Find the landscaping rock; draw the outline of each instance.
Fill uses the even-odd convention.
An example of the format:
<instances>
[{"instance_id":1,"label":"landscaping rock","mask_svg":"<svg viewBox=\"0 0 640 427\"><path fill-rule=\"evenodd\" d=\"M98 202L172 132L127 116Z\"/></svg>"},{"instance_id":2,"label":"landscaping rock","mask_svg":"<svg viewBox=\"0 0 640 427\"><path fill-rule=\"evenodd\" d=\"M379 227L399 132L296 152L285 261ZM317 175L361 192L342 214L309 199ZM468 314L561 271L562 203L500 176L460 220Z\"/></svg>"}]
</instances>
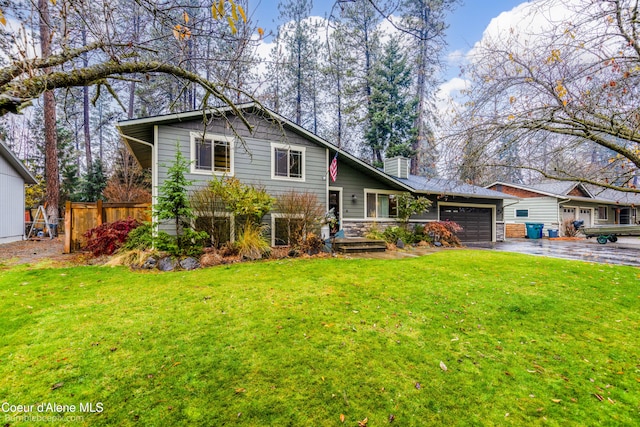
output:
<instances>
[{"instance_id":1,"label":"landscaping rock","mask_svg":"<svg viewBox=\"0 0 640 427\"><path fill-rule=\"evenodd\" d=\"M188 257L180 261L180 266L185 270L192 270L197 269L201 267L201 264L195 259L191 257Z\"/></svg>"},{"instance_id":2,"label":"landscaping rock","mask_svg":"<svg viewBox=\"0 0 640 427\"><path fill-rule=\"evenodd\" d=\"M141 267L143 269L153 269L157 267L158 261L155 257L151 256L150 255L144 262Z\"/></svg>"},{"instance_id":3,"label":"landscaping rock","mask_svg":"<svg viewBox=\"0 0 640 427\"><path fill-rule=\"evenodd\" d=\"M161 271L173 271L178 265L178 264L177 260L171 257L164 257L159 260L157 264L157 268Z\"/></svg>"},{"instance_id":4,"label":"landscaping rock","mask_svg":"<svg viewBox=\"0 0 640 427\"><path fill-rule=\"evenodd\" d=\"M398 239L396 243L396 247L399 249L403 249L405 248L405 244L402 239Z\"/></svg>"}]
</instances>

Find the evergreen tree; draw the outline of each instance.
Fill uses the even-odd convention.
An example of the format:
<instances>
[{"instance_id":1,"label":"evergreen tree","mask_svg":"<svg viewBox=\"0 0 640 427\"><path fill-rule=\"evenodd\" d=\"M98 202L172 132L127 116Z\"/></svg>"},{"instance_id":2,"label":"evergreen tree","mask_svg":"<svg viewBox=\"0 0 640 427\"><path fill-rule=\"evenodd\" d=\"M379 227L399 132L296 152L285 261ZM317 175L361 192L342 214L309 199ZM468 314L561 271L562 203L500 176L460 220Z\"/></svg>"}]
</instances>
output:
<instances>
[{"instance_id":1,"label":"evergreen tree","mask_svg":"<svg viewBox=\"0 0 640 427\"><path fill-rule=\"evenodd\" d=\"M279 62L283 65L279 71L282 75L282 79L277 82L279 85L280 113L290 118L298 125L305 126L317 131L318 105L317 70L318 72L317 52L322 49L317 37L317 26L308 20L312 7L312 0L281 0L279 4L280 18L285 23L279 29L278 37L281 41L279 48L275 53L285 55L285 60L274 58L275 62Z\"/></svg>"},{"instance_id":2,"label":"evergreen tree","mask_svg":"<svg viewBox=\"0 0 640 427\"><path fill-rule=\"evenodd\" d=\"M436 108L434 98L438 85L437 75L444 67L441 58L446 46L446 14L455 7L459 0L402 0L400 8L403 18L399 25L405 36L404 40L409 56L414 78L413 91L418 101L416 120L417 137L411 149L416 152L416 158L411 164L411 173L416 174L423 174L429 176L437 176L436 165L438 154L432 129L437 125Z\"/></svg>"},{"instance_id":3,"label":"evergreen tree","mask_svg":"<svg viewBox=\"0 0 640 427\"><path fill-rule=\"evenodd\" d=\"M371 101L369 108L369 116L370 126L365 135L366 141L371 150L374 164L382 164L384 156L389 157L400 156L411 157L415 155L413 148L416 138L416 130L415 125L417 100L410 95L411 81L411 71L403 54L397 38L392 37L385 47L383 57L376 65L371 84L372 88Z\"/></svg>"},{"instance_id":4,"label":"evergreen tree","mask_svg":"<svg viewBox=\"0 0 640 427\"><path fill-rule=\"evenodd\" d=\"M82 186L80 178L77 164L72 163L68 163L61 168L61 176L62 174L60 194L61 200L61 205L68 200L73 202L81 200L81 195L79 191Z\"/></svg>"},{"instance_id":5,"label":"evergreen tree","mask_svg":"<svg viewBox=\"0 0 640 427\"><path fill-rule=\"evenodd\" d=\"M186 255L195 256L201 253L204 242L209 239L209 235L203 231L199 232L194 230L190 225L190 220L196 217L190 203L188 195L188 187L194 183L186 178L190 164L183 155L178 144L174 164L169 167L166 179L160 187L154 212L157 220L171 220L175 228L175 236L171 236L162 231L159 232L156 241L158 250L167 250L174 255Z\"/></svg>"},{"instance_id":6,"label":"evergreen tree","mask_svg":"<svg viewBox=\"0 0 640 427\"><path fill-rule=\"evenodd\" d=\"M106 186L106 182L107 180L103 170L102 161L98 158L92 162L91 168L87 172L82 183L82 188L81 201L90 202L94 202L98 200L103 200L102 192Z\"/></svg>"},{"instance_id":7,"label":"evergreen tree","mask_svg":"<svg viewBox=\"0 0 640 427\"><path fill-rule=\"evenodd\" d=\"M177 148L175 160L168 170L167 177L160 186L155 209L155 213L158 220L172 220L175 227L175 235L180 236L182 228L187 225L187 221L195 218L190 205L187 188L193 183L185 177L189 170L189 163L182 153L178 144Z\"/></svg>"},{"instance_id":8,"label":"evergreen tree","mask_svg":"<svg viewBox=\"0 0 640 427\"><path fill-rule=\"evenodd\" d=\"M341 92L344 96L344 107L346 127L352 130L352 134L348 139L353 140L363 157L369 157L369 147L363 137L370 125L369 118L372 90L371 85L374 65L379 58L381 49L379 25L382 17L369 0L355 0L347 3L341 3L341 25L336 28L336 32L345 32L339 43L344 44L342 50L346 51L345 60L349 57L348 61L352 62L346 73L348 77L348 84L343 85ZM337 49L332 48L332 52Z\"/></svg>"}]
</instances>

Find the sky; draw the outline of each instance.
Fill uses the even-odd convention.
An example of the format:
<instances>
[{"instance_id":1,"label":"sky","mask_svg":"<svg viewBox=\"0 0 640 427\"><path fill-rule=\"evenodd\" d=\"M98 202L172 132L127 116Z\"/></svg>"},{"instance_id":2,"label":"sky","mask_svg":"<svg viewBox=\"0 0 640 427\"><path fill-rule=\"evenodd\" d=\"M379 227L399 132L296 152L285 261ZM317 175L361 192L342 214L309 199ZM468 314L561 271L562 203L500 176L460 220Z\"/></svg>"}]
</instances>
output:
<instances>
[{"instance_id":1,"label":"sky","mask_svg":"<svg viewBox=\"0 0 640 427\"><path fill-rule=\"evenodd\" d=\"M483 33L493 18L498 17L501 13L510 11L523 3L528 3L524 0L463 0L463 4L459 5L449 16L447 22L449 26L447 33L447 39L448 47L446 57L451 58L463 55L471 49L476 42L480 41ZM257 25L263 27L267 32L271 31L275 32L279 24L278 17L278 0L250 0L249 8L252 12L252 18ZM324 17L330 13L335 0L314 0L312 14L317 16ZM450 80L458 74L458 70L454 60L443 75L444 80ZM272 41L267 38L267 42Z\"/></svg>"}]
</instances>

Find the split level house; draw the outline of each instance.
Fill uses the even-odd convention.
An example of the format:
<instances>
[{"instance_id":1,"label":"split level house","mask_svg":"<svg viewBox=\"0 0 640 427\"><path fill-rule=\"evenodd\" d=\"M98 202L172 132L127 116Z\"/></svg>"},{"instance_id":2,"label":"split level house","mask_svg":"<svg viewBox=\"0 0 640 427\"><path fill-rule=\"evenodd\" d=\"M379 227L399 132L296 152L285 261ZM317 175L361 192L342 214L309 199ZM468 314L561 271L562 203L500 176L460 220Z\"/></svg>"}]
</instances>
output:
<instances>
[{"instance_id":1,"label":"split level house","mask_svg":"<svg viewBox=\"0 0 640 427\"><path fill-rule=\"evenodd\" d=\"M36 184L37 182L33 175L2 141L0 141L0 243L5 243L22 240L25 234L25 184Z\"/></svg>"},{"instance_id":2,"label":"split level house","mask_svg":"<svg viewBox=\"0 0 640 427\"><path fill-rule=\"evenodd\" d=\"M487 188L519 198L515 200L506 200L504 206L504 219L507 230L514 229L514 233L518 234L517 229L512 228L512 224L539 223L544 224L544 229L557 229L562 234L564 230L563 224L567 221L583 220L586 227L601 225L618 224L637 224L640 219L639 213L640 201L640 194L622 192L609 189L605 189L570 181L552 181L528 185L500 182L493 183ZM506 237L519 237L508 231ZM520 233L524 233L524 227L520 227Z\"/></svg>"},{"instance_id":3,"label":"split level house","mask_svg":"<svg viewBox=\"0 0 640 427\"><path fill-rule=\"evenodd\" d=\"M459 184L451 181L418 177L409 174L409 160L405 158L388 159L383 170L374 167L281 116L252 102L236 106L250 125L250 130L229 107L206 111L195 111L122 121L117 124L120 135L142 167L151 169L154 201L178 150L191 162L188 177L196 186L205 184L214 177L232 176L244 183L260 186L273 196L292 191L313 193L327 211L334 210L346 237L362 237L372 226L382 230L387 226L397 224L396 194L407 193L428 197L433 203L428 212L411 219L415 223L442 220L454 220L464 228L459 237L464 241L494 241L503 239L502 209L504 194L481 187ZM273 211L264 218L269 227L273 246L286 243L285 228L277 226L283 215ZM337 175L334 182L328 169L337 152ZM233 221L229 217L230 227L229 238L233 238ZM211 213L225 218L226 213Z\"/></svg>"}]
</instances>

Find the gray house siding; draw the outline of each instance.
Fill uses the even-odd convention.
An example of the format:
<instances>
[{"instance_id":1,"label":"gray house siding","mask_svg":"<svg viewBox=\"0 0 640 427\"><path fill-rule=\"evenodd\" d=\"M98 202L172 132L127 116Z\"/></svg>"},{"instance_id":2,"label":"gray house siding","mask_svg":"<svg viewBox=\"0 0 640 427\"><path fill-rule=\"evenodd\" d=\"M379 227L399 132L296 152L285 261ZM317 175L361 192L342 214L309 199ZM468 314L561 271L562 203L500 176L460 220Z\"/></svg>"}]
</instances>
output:
<instances>
[{"instance_id":1,"label":"gray house siding","mask_svg":"<svg viewBox=\"0 0 640 427\"><path fill-rule=\"evenodd\" d=\"M496 218L501 218L501 199L489 194L476 193L477 189L441 180L428 183L423 179L413 180L410 175L402 179L392 176L374 168L276 114L262 113L259 107L249 105L241 108L252 129L248 130L230 110L223 109L224 116L208 115L207 120L213 116L204 129L202 112L191 112L125 121L118 125L119 131L142 166L152 168L153 196L157 197L159 188L166 179L168 170L174 162L177 145L187 160L192 160L192 145L204 135L217 136L234 144L231 174L242 182L260 186L273 196L292 190L313 193L327 210L333 202L334 191L339 193L340 218L347 237L361 235L361 230L374 224L387 226L396 224L395 218L382 218L389 213L389 199L376 197L376 208L379 218L367 217L367 193L394 194L407 192L428 197L433 204L429 212L411 219L416 223L439 220L439 205L444 201L490 208L493 213L494 230ZM273 148L296 148L304 153L304 169L302 178L289 178L278 176L273 172ZM201 165L201 170L190 169L186 177L194 182L194 188L205 185L215 174L204 170L213 167L210 163ZM337 181L332 182L327 171L335 151L339 152ZM271 226L271 217L277 218L277 211L264 219ZM395 173L400 174L404 171L401 160ZM163 225L163 229L170 232L171 226ZM225 145L212 145L218 149Z\"/></svg>"},{"instance_id":2,"label":"gray house siding","mask_svg":"<svg viewBox=\"0 0 640 427\"><path fill-rule=\"evenodd\" d=\"M22 240L24 235L24 180L16 170L0 155L0 243L6 243L14 241Z\"/></svg>"},{"instance_id":3,"label":"gray house siding","mask_svg":"<svg viewBox=\"0 0 640 427\"><path fill-rule=\"evenodd\" d=\"M207 126L206 134L220 135L232 138L234 142L233 176L247 184L252 184L263 188L274 197L290 191L314 193L321 205L326 206L327 188L327 150L292 132L287 132L284 137L279 129L272 126L259 126L253 136L240 139L224 126L224 122L218 120ZM169 169L175 160L176 150L178 146L185 158L191 159L191 132L202 133L202 123L192 122L166 126L159 126L157 149L158 163L157 178L159 187L167 178ZM274 139L284 146L304 148L304 180L273 179L272 174L272 143ZM186 178L195 182L191 190L203 186L216 176L212 173L187 173ZM160 228L168 232L172 229L169 224L163 224ZM264 218L266 223L270 224L270 214Z\"/></svg>"}]
</instances>

